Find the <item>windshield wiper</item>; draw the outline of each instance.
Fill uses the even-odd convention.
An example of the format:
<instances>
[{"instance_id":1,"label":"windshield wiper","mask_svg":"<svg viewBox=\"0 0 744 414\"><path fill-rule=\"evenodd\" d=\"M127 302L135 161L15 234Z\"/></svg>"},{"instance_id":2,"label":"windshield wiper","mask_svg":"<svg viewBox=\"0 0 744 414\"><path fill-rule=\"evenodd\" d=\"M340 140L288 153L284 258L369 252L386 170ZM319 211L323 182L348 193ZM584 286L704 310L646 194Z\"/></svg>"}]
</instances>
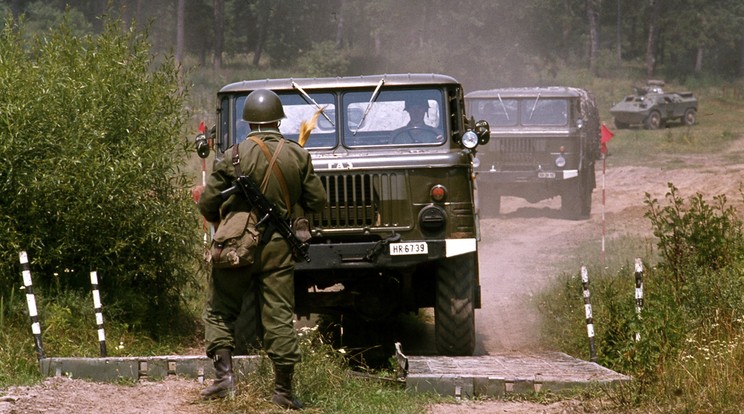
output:
<instances>
[{"instance_id":1,"label":"windshield wiper","mask_svg":"<svg viewBox=\"0 0 744 414\"><path fill-rule=\"evenodd\" d=\"M539 92L532 107L530 111L529 120L532 120L532 117L536 108L536 106L540 98L541 94Z\"/></svg>"},{"instance_id":2,"label":"windshield wiper","mask_svg":"<svg viewBox=\"0 0 744 414\"><path fill-rule=\"evenodd\" d=\"M354 130L352 134L354 137L363 124L364 121L370 110L372 105L376 99L378 95L380 89L384 83L384 79L380 79L376 88L373 93L371 98L366 107L362 117L355 131Z\"/></svg>"},{"instance_id":3,"label":"windshield wiper","mask_svg":"<svg viewBox=\"0 0 744 414\"><path fill-rule=\"evenodd\" d=\"M324 112L325 106L321 107L309 94L296 83L292 81L291 85L300 92L305 100L309 103L315 106L315 107L334 128L336 127L334 121Z\"/></svg>"},{"instance_id":4,"label":"windshield wiper","mask_svg":"<svg viewBox=\"0 0 744 414\"><path fill-rule=\"evenodd\" d=\"M509 115L506 107L499 93L497 95L500 102L506 118L508 122L509 121L510 121Z\"/></svg>"}]
</instances>

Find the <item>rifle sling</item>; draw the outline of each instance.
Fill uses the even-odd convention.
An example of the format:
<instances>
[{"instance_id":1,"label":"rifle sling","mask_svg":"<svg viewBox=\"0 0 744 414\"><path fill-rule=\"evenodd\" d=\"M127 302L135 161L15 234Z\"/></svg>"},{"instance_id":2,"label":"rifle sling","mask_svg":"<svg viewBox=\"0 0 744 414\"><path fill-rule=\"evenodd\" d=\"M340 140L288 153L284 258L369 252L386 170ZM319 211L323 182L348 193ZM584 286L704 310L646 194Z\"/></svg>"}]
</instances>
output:
<instances>
[{"instance_id":1,"label":"rifle sling","mask_svg":"<svg viewBox=\"0 0 744 414\"><path fill-rule=\"evenodd\" d=\"M275 162L286 141L285 139L280 139L279 143L276 148L273 155L271 153L266 144L262 140L255 137L250 137L261 149L269 162L269 167L261 185L262 193L265 189L269 179L268 170L273 171L281 187L285 203L288 213L290 213L292 207L290 203L288 186L287 185L280 168Z\"/></svg>"}]
</instances>

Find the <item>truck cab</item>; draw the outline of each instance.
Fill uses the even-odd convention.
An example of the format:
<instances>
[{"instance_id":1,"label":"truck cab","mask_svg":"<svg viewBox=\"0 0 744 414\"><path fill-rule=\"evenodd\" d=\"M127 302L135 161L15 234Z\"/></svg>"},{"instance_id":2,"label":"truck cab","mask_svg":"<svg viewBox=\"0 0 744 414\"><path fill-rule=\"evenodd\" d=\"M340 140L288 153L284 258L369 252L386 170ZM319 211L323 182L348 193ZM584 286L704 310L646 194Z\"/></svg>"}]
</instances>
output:
<instances>
[{"instance_id":1,"label":"truck cab","mask_svg":"<svg viewBox=\"0 0 744 414\"><path fill-rule=\"evenodd\" d=\"M557 196L561 197L561 213L564 218L575 220L589 218L591 210L591 194L596 185L594 166L600 155L600 126L597 108L593 95L586 90L569 87L528 87L524 88L507 88L473 91L466 95L467 112L477 118L486 120L490 126L490 142L479 149L476 172L482 193L489 193L489 203L481 206L485 214L500 214L500 196L515 196L534 203Z\"/></svg>"},{"instance_id":2,"label":"truck cab","mask_svg":"<svg viewBox=\"0 0 744 414\"><path fill-rule=\"evenodd\" d=\"M471 355L475 347L475 310L481 306L478 267L479 220L473 163L478 145L487 144L490 135L487 123L466 118L463 88L453 77L436 74L394 74L351 77L250 80L225 85L218 93L217 124L214 133L214 149L219 159L230 147L245 139L249 128L241 118L246 95L257 89L270 89L280 96L286 116L281 122L280 131L288 140L299 141L301 125L317 114L317 124L303 145L311 154L314 168L324 184L328 203L321 212L305 215L311 223L310 262L296 262L295 285L296 313L300 316L319 315L352 315L365 320L378 321L397 313L415 312L423 308L434 308L436 350L443 355Z\"/></svg>"}]
</instances>

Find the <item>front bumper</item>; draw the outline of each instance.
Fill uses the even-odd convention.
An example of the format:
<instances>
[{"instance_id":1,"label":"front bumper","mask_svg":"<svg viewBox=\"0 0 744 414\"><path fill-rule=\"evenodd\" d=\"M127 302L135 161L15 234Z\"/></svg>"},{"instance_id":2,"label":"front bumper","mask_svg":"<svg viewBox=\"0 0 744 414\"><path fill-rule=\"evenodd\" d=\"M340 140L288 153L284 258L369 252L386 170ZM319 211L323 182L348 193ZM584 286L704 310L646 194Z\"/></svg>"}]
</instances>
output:
<instances>
[{"instance_id":1,"label":"front bumper","mask_svg":"<svg viewBox=\"0 0 744 414\"><path fill-rule=\"evenodd\" d=\"M427 252L419 254L409 254L391 255L391 246L396 243L388 241L326 244L311 244L309 250L310 262L298 261L295 266L296 271L334 269L402 268L477 251L476 238L466 238L464 239L452 239L405 241L410 244L426 243Z\"/></svg>"},{"instance_id":2,"label":"front bumper","mask_svg":"<svg viewBox=\"0 0 744 414\"><path fill-rule=\"evenodd\" d=\"M494 169L492 170L482 170L477 172L478 179L486 182L497 183L542 183L546 182L566 180L577 177L579 172L575 169L563 170L520 171L498 171Z\"/></svg>"}]
</instances>

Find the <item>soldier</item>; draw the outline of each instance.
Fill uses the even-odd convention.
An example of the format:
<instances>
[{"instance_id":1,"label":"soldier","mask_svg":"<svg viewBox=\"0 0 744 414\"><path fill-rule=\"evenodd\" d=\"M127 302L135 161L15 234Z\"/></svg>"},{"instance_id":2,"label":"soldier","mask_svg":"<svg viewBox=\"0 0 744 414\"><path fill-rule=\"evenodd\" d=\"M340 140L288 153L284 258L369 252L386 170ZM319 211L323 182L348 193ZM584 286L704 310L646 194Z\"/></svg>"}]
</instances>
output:
<instances>
[{"instance_id":1,"label":"soldier","mask_svg":"<svg viewBox=\"0 0 744 414\"><path fill-rule=\"evenodd\" d=\"M293 324L294 306L294 262L289 245L279 233L274 233L268 242L259 246L255 254L255 262L249 266L235 269L212 269L208 301L203 319L205 324L206 354L214 360L216 375L215 382L200 393L204 399L222 398L236 391L232 367L232 355L235 348L235 324L242 307L243 294L249 289L258 289L261 320L264 332L263 345L275 367L275 392L271 401L284 408L299 409L303 406L292 394L292 379L295 365L301 358L296 331ZM319 178L314 172L309 153L299 145L291 141L285 141L275 162L282 174L274 174L273 169L264 194L288 220L294 205L298 204L306 211L317 212L325 205L325 190ZM280 120L286 117L279 97L270 90L260 89L248 94L244 105L243 118L249 124L251 131L238 148L240 172L251 177L256 183L261 183L269 167L269 161L258 144L252 138L260 139L273 154L283 137L279 130ZM232 148L215 167L198 202L199 212L215 225L231 211L251 211L245 199L235 195L223 202L220 192L230 187L236 178L236 170L232 162Z\"/></svg>"},{"instance_id":2,"label":"soldier","mask_svg":"<svg viewBox=\"0 0 744 414\"><path fill-rule=\"evenodd\" d=\"M409 122L405 126L393 131L393 137L392 142L400 144L415 143L426 143L441 142L443 139L441 132L425 123L425 120L430 107L427 99L420 97L410 97L405 100L404 110L409 114Z\"/></svg>"}]
</instances>

